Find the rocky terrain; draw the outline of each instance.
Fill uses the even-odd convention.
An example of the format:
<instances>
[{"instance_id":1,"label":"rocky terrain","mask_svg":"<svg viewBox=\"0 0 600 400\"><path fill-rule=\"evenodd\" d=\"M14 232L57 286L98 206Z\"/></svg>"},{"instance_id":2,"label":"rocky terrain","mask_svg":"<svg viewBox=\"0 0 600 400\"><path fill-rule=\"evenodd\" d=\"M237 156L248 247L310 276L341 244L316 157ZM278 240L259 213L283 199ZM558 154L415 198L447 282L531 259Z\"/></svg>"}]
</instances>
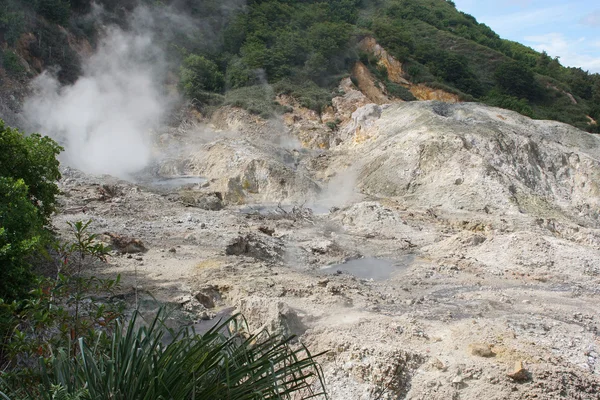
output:
<instances>
[{"instance_id":1,"label":"rocky terrain","mask_svg":"<svg viewBox=\"0 0 600 400\"><path fill-rule=\"evenodd\" d=\"M67 167L62 180L61 212L55 219L56 228L65 233L67 221L93 219L93 230L115 249L108 265L99 265L92 273L102 275L123 274L123 295L139 298L141 307L155 299L186 309L198 327L206 326L210 319L242 311L252 329L261 327L296 335L314 353L327 352L321 359L331 399L600 399L600 228L599 213L600 141L598 137L557 122L534 121L513 112L474 104L423 102L376 105L346 80L331 110L320 117L297 106L281 120L265 121L234 108L221 109L210 121L190 116L157 139L157 164L145 174L127 181L105 176L93 177ZM342 121L333 129L323 123L337 119Z\"/></svg>"}]
</instances>

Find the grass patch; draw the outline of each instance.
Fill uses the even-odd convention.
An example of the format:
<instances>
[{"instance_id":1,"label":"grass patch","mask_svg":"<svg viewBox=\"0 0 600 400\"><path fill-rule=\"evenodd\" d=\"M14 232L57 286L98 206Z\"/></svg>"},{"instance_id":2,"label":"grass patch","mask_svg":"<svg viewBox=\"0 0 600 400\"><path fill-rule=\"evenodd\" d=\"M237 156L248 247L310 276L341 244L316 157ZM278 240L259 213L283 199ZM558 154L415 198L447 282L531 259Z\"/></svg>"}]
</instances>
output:
<instances>
[{"instance_id":1,"label":"grass patch","mask_svg":"<svg viewBox=\"0 0 600 400\"><path fill-rule=\"evenodd\" d=\"M326 88L320 87L311 81L301 84L295 83L290 80L286 79L275 83L274 88L275 92L279 94L285 94L289 95L298 101L301 106L315 111L321 113L324 108L331 105L332 96L332 92Z\"/></svg>"},{"instance_id":2,"label":"grass patch","mask_svg":"<svg viewBox=\"0 0 600 400\"><path fill-rule=\"evenodd\" d=\"M17 77L23 76L26 72L24 67L21 63L19 58L17 54L10 50L8 50L1 53L0 56L2 60L2 65L9 75Z\"/></svg>"},{"instance_id":3,"label":"grass patch","mask_svg":"<svg viewBox=\"0 0 600 400\"><path fill-rule=\"evenodd\" d=\"M242 108L253 114L258 115L266 119L282 113L286 111L285 108L275 101L275 96L272 88L267 85L255 85L231 90L226 92L223 104Z\"/></svg>"}]
</instances>

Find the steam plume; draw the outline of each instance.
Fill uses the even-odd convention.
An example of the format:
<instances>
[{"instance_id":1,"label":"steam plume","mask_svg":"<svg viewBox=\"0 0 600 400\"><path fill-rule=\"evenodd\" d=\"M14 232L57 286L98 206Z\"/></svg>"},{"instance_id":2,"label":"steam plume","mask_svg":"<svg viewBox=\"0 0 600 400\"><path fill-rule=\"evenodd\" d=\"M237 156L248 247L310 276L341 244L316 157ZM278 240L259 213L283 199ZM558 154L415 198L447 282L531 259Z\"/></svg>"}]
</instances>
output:
<instances>
[{"instance_id":1,"label":"steam plume","mask_svg":"<svg viewBox=\"0 0 600 400\"><path fill-rule=\"evenodd\" d=\"M66 148L62 161L86 172L94 174L108 174L124 177L146 167L151 158L151 144L149 133L156 127L167 110L167 102L161 90L164 69L162 52L152 42L152 35L139 31L125 32L117 28L110 28L95 53L84 64L84 72L81 78L71 86L62 87L51 73L45 72L33 81L35 94L26 101L24 107L25 116L39 132L54 137Z\"/></svg>"}]
</instances>

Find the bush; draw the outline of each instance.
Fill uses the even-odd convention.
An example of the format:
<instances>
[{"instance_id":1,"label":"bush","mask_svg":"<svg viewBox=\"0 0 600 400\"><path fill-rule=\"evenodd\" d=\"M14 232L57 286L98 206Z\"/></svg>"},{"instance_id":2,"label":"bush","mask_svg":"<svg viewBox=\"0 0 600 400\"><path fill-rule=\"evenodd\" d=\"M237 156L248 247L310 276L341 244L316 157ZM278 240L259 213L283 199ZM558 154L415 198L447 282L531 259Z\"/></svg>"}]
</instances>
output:
<instances>
[{"instance_id":1,"label":"bush","mask_svg":"<svg viewBox=\"0 0 600 400\"><path fill-rule=\"evenodd\" d=\"M180 87L183 92L188 98L197 100L202 103L206 103L210 100L210 96L206 93L218 93L222 92L224 85L224 76L219 70L217 64L201 55L192 54L185 58L180 69Z\"/></svg>"},{"instance_id":2,"label":"bush","mask_svg":"<svg viewBox=\"0 0 600 400\"><path fill-rule=\"evenodd\" d=\"M46 233L44 228L49 222L50 215L55 211L56 197L59 191L56 181L60 178L59 163L56 157L62 149L52 139L35 134L27 137L17 130L5 126L4 122L0 120L0 200L0 263L2 267L3 278L0 282L0 299L14 299L25 290L30 282L28 258L41 243Z\"/></svg>"},{"instance_id":3,"label":"bush","mask_svg":"<svg viewBox=\"0 0 600 400\"><path fill-rule=\"evenodd\" d=\"M17 54L11 50L7 50L2 53L1 57L2 59L2 64L5 69L9 74L17 77L22 75L25 71L25 69L21 63Z\"/></svg>"},{"instance_id":4,"label":"bush","mask_svg":"<svg viewBox=\"0 0 600 400\"><path fill-rule=\"evenodd\" d=\"M79 56L70 46L67 33L59 27L55 25L40 22L33 32L38 39L30 44L29 49L31 56L41 59L45 67L55 66L59 66L58 77L60 82L70 84L75 82L81 74L81 66Z\"/></svg>"},{"instance_id":5,"label":"bush","mask_svg":"<svg viewBox=\"0 0 600 400\"><path fill-rule=\"evenodd\" d=\"M25 20L24 15L22 11L9 10L8 7L3 9L0 5L0 32L4 32L4 37L7 42L10 46L14 46L21 35L24 31L25 25Z\"/></svg>"},{"instance_id":6,"label":"bush","mask_svg":"<svg viewBox=\"0 0 600 400\"><path fill-rule=\"evenodd\" d=\"M242 108L253 114L259 115L266 119L283 112L283 107L275 101L273 90L269 85L257 85L231 90L225 94L224 104Z\"/></svg>"},{"instance_id":7,"label":"bush","mask_svg":"<svg viewBox=\"0 0 600 400\"><path fill-rule=\"evenodd\" d=\"M498 85L507 95L518 98L533 99L537 98L540 93L540 88L536 81L533 73L525 64L514 61L510 61L502 64L498 67L495 73L495 79Z\"/></svg>"},{"instance_id":8,"label":"bush","mask_svg":"<svg viewBox=\"0 0 600 400\"><path fill-rule=\"evenodd\" d=\"M68 21L71 13L70 4L69 0L36 0L35 4L35 8L37 12L51 22L53 22L61 25L65 25Z\"/></svg>"},{"instance_id":9,"label":"bush","mask_svg":"<svg viewBox=\"0 0 600 400\"><path fill-rule=\"evenodd\" d=\"M309 80L301 84L287 79L275 83L274 88L275 92L279 94L286 94L291 96L298 101L301 106L315 111L321 113L325 107L331 105L332 93L328 90L317 85L313 82Z\"/></svg>"},{"instance_id":10,"label":"bush","mask_svg":"<svg viewBox=\"0 0 600 400\"><path fill-rule=\"evenodd\" d=\"M484 100L485 103L492 106L497 107L503 108L515 111L532 118L535 116L534 112L532 108L527 99L521 99L501 93L497 90L492 90Z\"/></svg>"},{"instance_id":11,"label":"bush","mask_svg":"<svg viewBox=\"0 0 600 400\"><path fill-rule=\"evenodd\" d=\"M59 398L70 399L106 399L123 400L146 399L230 399L245 400L276 399L309 398L324 394L322 373L314 358L304 346L291 346L292 337L272 336L264 332L250 335L245 333L243 321L236 316L217 325L202 335L196 335L193 330L183 328L178 331L170 331L165 328L164 310L148 324L141 325L140 314L135 312L126 327L119 321L113 334L106 332L102 336L108 336L110 345L106 348L82 339L78 340L78 351L76 355L68 348L55 348L51 359L46 363L41 362L38 371L37 384L26 391L19 385L5 385L13 399L31 400L35 399L54 400ZM0 391L0 396L8 397Z\"/></svg>"},{"instance_id":12,"label":"bush","mask_svg":"<svg viewBox=\"0 0 600 400\"><path fill-rule=\"evenodd\" d=\"M250 68L238 57L232 57L228 64L225 76L225 86L227 90L240 88L246 86L250 86L258 83L257 80L256 72Z\"/></svg>"},{"instance_id":13,"label":"bush","mask_svg":"<svg viewBox=\"0 0 600 400\"><path fill-rule=\"evenodd\" d=\"M0 298L8 300L15 299L24 294L33 281L33 276L29 270L28 256L40 246L43 232L43 224L37 209L28 197L28 188L23 180L0 176L0 263L2 267L2 278L0 282Z\"/></svg>"},{"instance_id":14,"label":"bush","mask_svg":"<svg viewBox=\"0 0 600 400\"><path fill-rule=\"evenodd\" d=\"M54 278L38 278L35 290L31 291L26 298L10 303L0 302L0 332L5 339L0 345L0 355L6 368L4 372L4 379L22 387L37 379L33 371L40 360L45 364L50 362L56 349L68 349L71 354L76 355L77 351L75 339L81 337L94 342L96 347L107 349L110 343L102 333L113 333L117 318L122 317L122 302L112 300L119 280L101 279L84 276L84 270L97 260L105 261L108 249L95 241L96 235L89 234L87 230L91 221L70 224L74 240L61 245L57 245L54 254L55 265Z\"/></svg>"},{"instance_id":15,"label":"bush","mask_svg":"<svg viewBox=\"0 0 600 400\"><path fill-rule=\"evenodd\" d=\"M410 90L403 86L388 81L384 84L389 94L395 97L405 101L413 101L417 100Z\"/></svg>"}]
</instances>

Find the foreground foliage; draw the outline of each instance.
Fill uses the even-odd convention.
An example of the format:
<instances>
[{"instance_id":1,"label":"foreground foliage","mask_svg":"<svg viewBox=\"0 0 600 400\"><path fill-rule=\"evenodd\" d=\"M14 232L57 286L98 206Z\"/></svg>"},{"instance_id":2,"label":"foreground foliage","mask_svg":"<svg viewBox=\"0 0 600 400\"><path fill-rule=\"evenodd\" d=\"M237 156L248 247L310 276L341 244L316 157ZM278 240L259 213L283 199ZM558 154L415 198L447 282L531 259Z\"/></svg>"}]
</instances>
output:
<instances>
[{"instance_id":1,"label":"foreground foliage","mask_svg":"<svg viewBox=\"0 0 600 400\"><path fill-rule=\"evenodd\" d=\"M1 327L4 339L0 354L4 372L0 374L0 398L18 400L43 399L115 399L288 399L293 393L308 398L323 394L323 382L320 368L306 348L293 342L294 337L272 336L265 332L249 335L242 317L235 316L200 335L185 327L176 331L166 328L164 323L168 317L164 309L147 324L137 310L128 319L124 313L123 303L114 294L120 279L99 279L88 274L93 263L106 261L108 249L96 241L96 235L88 232L92 221L71 223L72 240L56 247L56 277L40 280L40 287L23 300L0 304Z\"/></svg>"},{"instance_id":2,"label":"foreground foliage","mask_svg":"<svg viewBox=\"0 0 600 400\"><path fill-rule=\"evenodd\" d=\"M109 250L95 241L96 235L87 232L91 221L70 223L73 240L56 246L53 251L54 270L46 271L47 275L54 274L54 277L35 276L36 288L20 299L9 302L0 301L0 364L4 367L7 377L22 384L31 380L39 358L47 363L57 348L70 348L73 353L77 353L75 339L80 337L96 342L96 346L107 346L109 342L99 340L106 337L101 334L114 330L114 321L123 316L123 302L114 299L113 294L119 283L119 276L115 279L99 279L89 275L89 267L97 261L105 261Z\"/></svg>"},{"instance_id":3,"label":"foreground foliage","mask_svg":"<svg viewBox=\"0 0 600 400\"><path fill-rule=\"evenodd\" d=\"M7 127L0 119L0 183L0 265L3 279L0 280L0 299L11 300L23 295L32 283L32 276L30 272L30 260L35 251L41 248L48 236L46 228L56 205L56 197L59 191L56 181L60 178L59 163L56 157L62 149L52 139L35 134L26 136L17 130Z\"/></svg>"},{"instance_id":4,"label":"foreground foliage","mask_svg":"<svg viewBox=\"0 0 600 400\"><path fill-rule=\"evenodd\" d=\"M268 335L264 332L250 336L239 329L240 317L234 317L217 325L204 334L198 335L191 329L182 329L177 332L166 329L163 324L164 314L160 314L147 325L142 324L140 313L135 312L125 327L120 320L110 338L110 345L107 349L99 346L97 341L78 340L78 350L76 354L69 348L55 349L51 358L40 362L37 385L24 390L17 386L4 395L7 399L112 399L116 400L159 399L289 399L294 392L306 398L324 395L321 371L306 347L291 345L292 338Z\"/></svg>"}]
</instances>

